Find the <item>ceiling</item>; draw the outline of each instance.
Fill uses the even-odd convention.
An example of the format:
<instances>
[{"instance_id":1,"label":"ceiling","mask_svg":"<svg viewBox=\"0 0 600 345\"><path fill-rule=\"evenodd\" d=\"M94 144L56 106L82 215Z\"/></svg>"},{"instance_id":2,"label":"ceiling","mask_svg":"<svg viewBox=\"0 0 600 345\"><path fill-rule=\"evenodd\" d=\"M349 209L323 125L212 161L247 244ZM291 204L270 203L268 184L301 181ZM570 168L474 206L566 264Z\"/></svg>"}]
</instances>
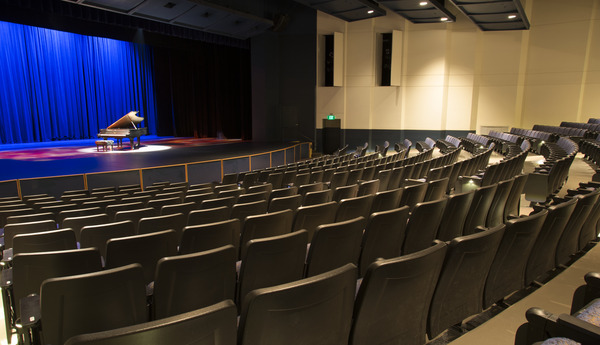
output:
<instances>
[{"instance_id":1,"label":"ceiling","mask_svg":"<svg viewBox=\"0 0 600 345\"><path fill-rule=\"evenodd\" d=\"M391 0L294 0L296 1L349 22L371 18L385 15L387 9L400 15L415 24L424 23L444 23L457 21L455 16L446 5L451 4L462 12L482 30L486 31L501 30L520 30L529 29L529 22L519 0Z\"/></svg>"},{"instance_id":2,"label":"ceiling","mask_svg":"<svg viewBox=\"0 0 600 345\"><path fill-rule=\"evenodd\" d=\"M170 24L242 39L246 39L261 33L273 27L273 21L268 19L220 5L210 1L198 0L62 0L64 1L111 11Z\"/></svg>"}]
</instances>

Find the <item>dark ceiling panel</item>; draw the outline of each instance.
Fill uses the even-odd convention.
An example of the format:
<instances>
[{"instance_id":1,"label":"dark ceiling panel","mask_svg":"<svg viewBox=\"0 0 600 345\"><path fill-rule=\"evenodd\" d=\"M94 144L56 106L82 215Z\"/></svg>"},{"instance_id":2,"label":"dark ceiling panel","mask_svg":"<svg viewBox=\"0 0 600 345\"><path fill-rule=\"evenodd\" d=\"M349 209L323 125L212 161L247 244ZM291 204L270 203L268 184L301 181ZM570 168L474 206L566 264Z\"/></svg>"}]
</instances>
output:
<instances>
[{"instance_id":1,"label":"dark ceiling panel","mask_svg":"<svg viewBox=\"0 0 600 345\"><path fill-rule=\"evenodd\" d=\"M134 10L132 14L138 16L161 21L171 21L188 11L195 6L194 4L185 0L146 0L145 2Z\"/></svg>"},{"instance_id":2,"label":"dark ceiling panel","mask_svg":"<svg viewBox=\"0 0 600 345\"><path fill-rule=\"evenodd\" d=\"M349 22L383 16L386 14L385 10L380 7L375 1L367 0L294 0L298 2L336 17Z\"/></svg>"},{"instance_id":3,"label":"dark ceiling panel","mask_svg":"<svg viewBox=\"0 0 600 345\"><path fill-rule=\"evenodd\" d=\"M443 1L431 0L380 0L379 3L409 20L414 23L435 23L452 22L456 20L455 16L445 7Z\"/></svg>"},{"instance_id":4,"label":"dark ceiling panel","mask_svg":"<svg viewBox=\"0 0 600 345\"><path fill-rule=\"evenodd\" d=\"M143 0L84 0L80 3L87 5L109 9L115 11L124 12L128 12L132 10L139 5L145 1Z\"/></svg>"},{"instance_id":5,"label":"dark ceiling panel","mask_svg":"<svg viewBox=\"0 0 600 345\"><path fill-rule=\"evenodd\" d=\"M525 12L519 0L450 0L466 15L477 25L484 31L503 30L525 30L529 29L530 25Z\"/></svg>"},{"instance_id":6,"label":"dark ceiling panel","mask_svg":"<svg viewBox=\"0 0 600 345\"><path fill-rule=\"evenodd\" d=\"M201 0L63 0L100 9L124 13L137 17L141 17L155 21L164 22L197 30L201 30L242 39L246 39L261 33L273 27L273 21L265 18L235 10L235 9L221 6L211 1Z\"/></svg>"}]
</instances>

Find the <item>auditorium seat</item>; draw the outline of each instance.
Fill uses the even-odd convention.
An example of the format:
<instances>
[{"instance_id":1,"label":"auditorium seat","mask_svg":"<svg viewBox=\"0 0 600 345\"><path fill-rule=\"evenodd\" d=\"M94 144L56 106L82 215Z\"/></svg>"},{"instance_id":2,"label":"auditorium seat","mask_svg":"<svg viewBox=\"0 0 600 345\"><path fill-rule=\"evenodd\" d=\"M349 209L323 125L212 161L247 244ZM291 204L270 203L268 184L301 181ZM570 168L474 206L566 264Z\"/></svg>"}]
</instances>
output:
<instances>
[{"instance_id":1,"label":"auditorium seat","mask_svg":"<svg viewBox=\"0 0 600 345\"><path fill-rule=\"evenodd\" d=\"M118 203L122 203L142 202L144 208L147 207L148 202L152 199L152 196L146 195L143 195L139 196L133 196L122 198Z\"/></svg>"},{"instance_id":2,"label":"auditorium seat","mask_svg":"<svg viewBox=\"0 0 600 345\"><path fill-rule=\"evenodd\" d=\"M99 251L93 247L88 249L27 253L21 253L13 257L12 268L2 270L2 284L3 302L5 310L5 319L7 335L10 340L10 331L14 326L16 320L21 318L21 300L32 293L39 296L42 283L49 278L88 273L102 270L102 264ZM5 308L10 308L14 313L14 319L11 318L12 313ZM8 297L9 290L12 297Z\"/></svg>"},{"instance_id":3,"label":"auditorium seat","mask_svg":"<svg viewBox=\"0 0 600 345\"><path fill-rule=\"evenodd\" d=\"M510 220L506 223L503 237L489 271L484 290L484 308L487 308L493 304L502 300L511 293L524 288L525 270L531 251L536 239L547 216L547 209L531 215Z\"/></svg>"},{"instance_id":4,"label":"auditorium seat","mask_svg":"<svg viewBox=\"0 0 600 345\"><path fill-rule=\"evenodd\" d=\"M215 199L217 197L216 196L213 192L209 192L189 194L197 191L189 191L187 195L186 195L184 199L184 203L191 202L193 202L199 205L205 200Z\"/></svg>"},{"instance_id":5,"label":"auditorium seat","mask_svg":"<svg viewBox=\"0 0 600 345\"><path fill-rule=\"evenodd\" d=\"M120 211L132 210L144 208L144 206L143 202L139 201L135 202L119 203L111 205L110 205L106 207L106 213L109 217L110 221L114 221L115 214Z\"/></svg>"},{"instance_id":6,"label":"auditorium seat","mask_svg":"<svg viewBox=\"0 0 600 345\"><path fill-rule=\"evenodd\" d=\"M176 234L176 243L179 243L183 229L187 223L187 218L184 214L180 213L174 213L176 214L171 214L159 216L141 218L138 222L138 230L137 234L146 234L168 230L174 230Z\"/></svg>"},{"instance_id":7,"label":"auditorium seat","mask_svg":"<svg viewBox=\"0 0 600 345\"><path fill-rule=\"evenodd\" d=\"M64 344L69 345L119 345L148 343L149 339L180 344L190 344L200 339L209 341L205 345L236 345L236 307L232 300L226 300L210 306L167 318L126 327L93 333L78 335L71 338Z\"/></svg>"},{"instance_id":8,"label":"auditorium seat","mask_svg":"<svg viewBox=\"0 0 600 345\"><path fill-rule=\"evenodd\" d=\"M336 268L341 267L348 263L358 264L363 231L366 221L364 217L360 216L355 218L330 224L325 224L318 226L313 236L306 260L306 277L317 275Z\"/></svg>"},{"instance_id":9,"label":"auditorium seat","mask_svg":"<svg viewBox=\"0 0 600 345\"><path fill-rule=\"evenodd\" d=\"M130 236L134 235L135 227L132 221L128 220L121 221L96 225L92 225L84 226L81 231L80 244L80 248L87 248L94 247L98 249L102 257L106 259L106 244L109 239L114 238Z\"/></svg>"},{"instance_id":10,"label":"auditorium seat","mask_svg":"<svg viewBox=\"0 0 600 345\"><path fill-rule=\"evenodd\" d=\"M82 216L65 218L62 222L60 228L69 228L73 230L76 236L78 243L81 239L81 230L84 226L93 225L105 224L110 222L110 219L108 215L104 213L94 214Z\"/></svg>"},{"instance_id":11,"label":"auditorium seat","mask_svg":"<svg viewBox=\"0 0 600 345\"><path fill-rule=\"evenodd\" d=\"M438 200L444 197L446 193L448 187L449 177L445 177L440 179L435 180L427 181L427 189L423 201L431 201Z\"/></svg>"},{"instance_id":12,"label":"auditorium seat","mask_svg":"<svg viewBox=\"0 0 600 345\"><path fill-rule=\"evenodd\" d=\"M274 189L271 194L270 197L271 200L278 197L282 197L294 195L298 194L298 187L296 186L292 186L278 189Z\"/></svg>"},{"instance_id":13,"label":"auditorium seat","mask_svg":"<svg viewBox=\"0 0 600 345\"><path fill-rule=\"evenodd\" d=\"M478 226L485 226L485 224L493 198L497 188L497 184L476 188L465 222L463 230L463 235L473 234Z\"/></svg>"},{"instance_id":14,"label":"auditorium seat","mask_svg":"<svg viewBox=\"0 0 600 345\"><path fill-rule=\"evenodd\" d=\"M325 190L309 192L306 193L303 200L302 205L305 206L315 205L325 203L332 201L333 190L326 189Z\"/></svg>"},{"instance_id":15,"label":"auditorium seat","mask_svg":"<svg viewBox=\"0 0 600 345\"><path fill-rule=\"evenodd\" d=\"M240 239L240 251L239 258L244 258L247 242L253 239L276 236L291 232L294 212L290 210L281 211L265 214L251 216L247 217L241 232Z\"/></svg>"},{"instance_id":16,"label":"auditorium seat","mask_svg":"<svg viewBox=\"0 0 600 345\"><path fill-rule=\"evenodd\" d=\"M431 303L427 326L427 332L429 339L433 339L443 331L469 317L482 311L483 291L487 275L503 235L505 226L504 225L491 229L478 228L478 232L468 235L455 238L448 244L448 248L441 273ZM458 285L461 289L455 289Z\"/></svg>"},{"instance_id":17,"label":"auditorium seat","mask_svg":"<svg viewBox=\"0 0 600 345\"><path fill-rule=\"evenodd\" d=\"M138 324L148 320L143 274L142 269L138 263L113 269L97 272L65 277L48 279L42 284L40 300L41 304L41 322L40 326L43 330L43 344L62 344L71 337L80 334L108 330Z\"/></svg>"},{"instance_id":18,"label":"auditorium seat","mask_svg":"<svg viewBox=\"0 0 600 345\"><path fill-rule=\"evenodd\" d=\"M236 203L239 196L245 193L245 189L231 189L229 190L223 190L218 192L216 198L225 198L232 197L234 198Z\"/></svg>"},{"instance_id":19,"label":"auditorium seat","mask_svg":"<svg viewBox=\"0 0 600 345\"><path fill-rule=\"evenodd\" d=\"M139 220L146 217L151 217L158 216L159 212L155 209L151 207L147 207L145 208L119 211L115 213L114 222L118 222L128 220L132 221L134 225L134 233L138 233Z\"/></svg>"},{"instance_id":20,"label":"auditorium seat","mask_svg":"<svg viewBox=\"0 0 600 345\"><path fill-rule=\"evenodd\" d=\"M177 254L177 235L173 229L145 234L108 239L106 244L105 269L113 268L135 263L142 265L145 284L148 284L154 280L157 262L164 257L172 256Z\"/></svg>"},{"instance_id":21,"label":"auditorium seat","mask_svg":"<svg viewBox=\"0 0 600 345\"><path fill-rule=\"evenodd\" d=\"M304 271L304 265L306 256L307 234L305 230L298 231L275 236L252 239L247 242L244 254L241 258L241 264L239 274L239 278L237 302L238 306L242 306L245 302L246 295L251 291L258 289L291 282L302 279Z\"/></svg>"},{"instance_id":22,"label":"auditorium seat","mask_svg":"<svg viewBox=\"0 0 600 345\"><path fill-rule=\"evenodd\" d=\"M185 217L187 222L187 218L190 212L198 208L199 205L194 202L187 202L185 203L176 204L170 205L165 205L161 207L160 211L160 215L166 215L178 213L182 213Z\"/></svg>"},{"instance_id":23,"label":"auditorium seat","mask_svg":"<svg viewBox=\"0 0 600 345\"><path fill-rule=\"evenodd\" d=\"M267 200L259 200L259 201L244 203L234 204L231 210L230 218L236 218L240 220L242 228L245 221L246 217L254 215L263 214L267 213L268 205Z\"/></svg>"},{"instance_id":24,"label":"auditorium seat","mask_svg":"<svg viewBox=\"0 0 600 345\"><path fill-rule=\"evenodd\" d=\"M573 196L578 199L578 201L572 214L567 223L559 240L556 251L556 266L567 264L573 255L578 251L579 239L579 235L584 223L591 212L600 194L600 189L591 193L583 195L583 194Z\"/></svg>"},{"instance_id":25,"label":"auditorium seat","mask_svg":"<svg viewBox=\"0 0 600 345\"><path fill-rule=\"evenodd\" d=\"M504 221L507 221L508 219L518 217L520 214L520 206L521 196L523 192L525 185L527 181L527 174L522 174L514 177L514 182L506 202L504 213Z\"/></svg>"},{"instance_id":26,"label":"auditorium seat","mask_svg":"<svg viewBox=\"0 0 600 345\"><path fill-rule=\"evenodd\" d=\"M378 180L364 180L359 183L359 187L358 189L357 196L372 195L379 191L380 181Z\"/></svg>"},{"instance_id":27,"label":"auditorium seat","mask_svg":"<svg viewBox=\"0 0 600 345\"><path fill-rule=\"evenodd\" d=\"M330 189L335 191L337 187L341 187L346 185L348 179L349 171L336 171L333 175L329 184Z\"/></svg>"},{"instance_id":28,"label":"auditorium seat","mask_svg":"<svg viewBox=\"0 0 600 345\"><path fill-rule=\"evenodd\" d=\"M403 192L403 188L396 188L394 189L377 192L374 197L370 212L371 213L379 212L394 209L398 207Z\"/></svg>"},{"instance_id":29,"label":"auditorium seat","mask_svg":"<svg viewBox=\"0 0 600 345\"><path fill-rule=\"evenodd\" d=\"M578 199L574 197L570 200L554 205L547 207L548 213L529 256L525 272L525 286L527 286L542 276L556 267L555 260L556 249L560 238L570 217L574 210Z\"/></svg>"},{"instance_id":30,"label":"auditorium seat","mask_svg":"<svg viewBox=\"0 0 600 345\"><path fill-rule=\"evenodd\" d=\"M356 345L401 343L418 345L426 343L426 333L427 317L431 300L444 260L447 248L445 243L437 241L435 245L421 251L409 255L376 261L370 265L362 281L356 297L353 321L349 344Z\"/></svg>"},{"instance_id":31,"label":"auditorium seat","mask_svg":"<svg viewBox=\"0 0 600 345\"><path fill-rule=\"evenodd\" d=\"M342 186L335 188L333 193L332 200L338 202L339 202L343 199L347 199L356 197L358 194L358 184L351 184L353 185Z\"/></svg>"},{"instance_id":32,"label":"auditorium seat","mask_svg":"<svg viewBox=\"0 0 600 345\"><path fill-rule=\"evenodd\" d=\"M268 345L291 344L320 344L347 345L351 325L357 270L353 265L346 265L340 268L312 277L276 286L255 290L247 295L243 304L239 322L238 335L238 343L246 345L257 344Z\"/></svg>"},{"instance_id":33,"label":"auditorium seat","mask_svg":"<svg viewBox=\"0 0 600 345\"><path fill-rule=\"evenodd\" d=\"M579 234L578 245L578 250L583 251L588 245L593 244L598 241L598 222L600 218L600 197L599 197L593 207L590 213L583 224Z\"/></svg>"},{"instance_id":34,"label":"auditorium seat","mask_svg":"<svg viewBox=\"0 0 600 345\"><path fill-rule=\"evenodd\" d=\"M339 205L334 201L330 202L321 204L298 207L294 215L292 230L295 231L303 229L307 231L308 235L308 242L311 242L317 227L320 225L332 223L335 221L335 216Z\"/></svg>"},{"instance_id":35,"label":"auditorium seat","mask_svg":"<svg viewBox=\"0 0 600 345\"><path fill-rule=\"evenodd\" d=\"M226 206L222 206L220 207L210 208L206 209L194 210L189 213L187 221L188 226L205 224L223 221L229 219L230 213L230 208Z\"/></svg>"},{"instance_id":36,"label":"auditorium seat","mask_svg":"<svg viewBox=\"0 0 600 345\"><path fill-rule=\"evenodd\" d=\"M390 259L400 255L405 235L406 226L409 214L409 210L407 206L380 212L375 212L371 214L366 225L362 239L360 258L358 266L361 278L365 274L370 264L378 259Z\"/></svg>"},{"instance_id":37,"label":"auditorium seat","mask_svg":"<svg viewBox=\"0 0 600 345\"><path fill-rule=\"evenodd\" d=\"M71 228L64 229L16 235L13 238L12 256L21 253L42 252L64 250L77 249L77 243L75 233ZM2 260L7 260L6 255Z\"/></svg>"},{"instance_id":38,"label":"auditorium seat","mask_svg":"<svg viewBox=\"0 0 600 345\"><path fill-rule=\"evenodd\" d=\"M278 189L283 187L283 178L284 174L281 172L273 172L268 175L266 183L271 184L273 189Z\"/></svg>"},{"instance_id":39,"label":"auditorium seat","mask_svg":"<svg viewBox=\"0 0 600 345\"><path fill-rule=\"evenodd\" d=\"M233 300L235 296L236 279L235 264L237 253L232 244L221 247L216 247L210 250L181 255L164 257L159 260L156 266L156 274L154 280L152 302L151 306L153 319L159 319L203 308L225 300Z\"/></svg>"},{"instance_id":40,"label":"auditorium seat","mask_svg":"<svg viewBox=\"0 0 600 345\"><path fill-rule=\"evenodd\" d=\"M47 220L55 220L55 215L50 212L45 212L43 213L29 213L21 215L8 216L6 219L6 224L13 224L18 223L38 221ZM31 211L34 212L36 211Z\"/></svg>"},{"instance_id":41,"label":"auditorium seat","mask_svg":"<svg viewBox=\"0 0 600 345\"><path fill-rule=\"evenodd\" d=\"M386 169L378 171L375 177L377 179L380 181L378 192L384 191L388 190L389 182L391 177L392 171L391 169Z\"/></svg>"},{"instance_id":42,"label":"auditorium seat","mask_svg":"<svg viewBox=\"0 0 600 345\"><path fill-rule=\"evenodd\" d=\"M362 178L363 169L354 169L349 171L348 177L346 181L346 185L350 185L357 184Z\"/></svg>"},{"instance_id":43,"label":"auditorium seat","mask_svg":"<svg viewBox=\"0 0 600 345\"><path fill-rule=\"evenodd\" d=\"M370 193L370 195L359 196L357 197L345 199L340 200L338 208L336 214L336 222L344 221L356 218L361 216L366 219L369 217L374 195Z\"/></svg>"},{"instance_id":44,"label":"auditorium seat","mask_svg":"<svg viewBox=\"0 0 600 345\"><path fill-rule=\"evenodd\" d=\"M20 223L8 224L4 226L4 248L12 248L13 246L12 240L15 235L39 232L53 230L57 229L55 220L43 220L41 221L28 222Z\"/></svg>"},{"instance_id":45,"label":"auditorium seat","mask_svg":"<svg viewBox=\"0 0 600 345\"><path fill-rule=\"evenodd\" d=\"M507 200L511 190L514 183L514 178L512 178L507 180L501 181L497 183L497 188L489 208L488 214L486 220L486 227L494 227L499 225L505 223L504 212L506 205Z\"/></svg>"},{"instance_id":46,"label":"auditorium seat","mask_svg":"<svg viewBox=\"0 0 600 345\"><path fill-rule=\"evenodd\" d=\"M283 210L288 209L295 211L299 207L301 206L302 202L302 196L299 194L292 195L283 197L272 198L269 204L268 212L274 212Z\"/></svg>"},{"instance_id":47,"label":"auditorium seat","mask_svg":"<svg viewBox=\"0 0 600 345\"><path fill-rule=\"evenodd\" d=\"M271 191L263 191L251 192L249 191L253 188L252 187L244 194L240 195L237 201L238 204L249 203L264 200L264 201L268 201L270 196ZM256 187L261 187L262 185L260 186L253 186Z\"/></svg>"},{"instance_id":48,"label":"auditorium seat","mask_svg":"<svg viewBox=\"0 0 600 345\"><path fill-rule=\"evenodd\" d=\"M230 208L231 209L236 202L237 198L238 197L231 196L229 197L217 198L206 200L201 201L200 209L216 208L217 207L226 206Z\"/></svg>"},{"instance_id":49,"label":"auditorium seat","mask_svg":"<svg viewBox=\"0 0 600 345\"><path fill-rule=\"evenodd\" d=\"M468 212L475 193L475 191L473 190L468 192L456 194L447 195L447 202L438 231L436 238L445 241L449 241L456 237L463 235L463 230Z\"/></svg>"},{"instance_id":50,"label":"auditorium seat","mask_svg":"<svg viewBox=\"0 0 600 345\"><path fill-rule=\"evenodd\" d=\"M436 239L438 231L446 205L448 199L439 199L439 200L417 203L413 209L409 217L405 232L405 236L402 248L402 255L408 254L422 250L430 246L432 242Z\"/></svg>"},{"instance_id":51,"label":"auditorium seat","mask_svg":"<svg viewBox=\"0 0 600 345\"><path fill-rule=\"evenodd\" d=\"M400 201L399 206L408 206L412 210L416 205L416 204L424 201L425 195L427 190L428 184L423 182L418 183L404 186L404 190Z\"/></svg>"},{"instance_id":52,"label":"auditorium seat","mask_svg":"<svg viewBox=\"0 0 600 345\"><path fill-rule=\"evenodd\" d=\"M236 258L239 251L240 229L240 221L237 219L229 219L212 223L198 225L186 226L183 230L183 232L179 246L179 253L184 254L205 251L228 245L232 245L236 250Z\"/></svg>"}]
</instances>

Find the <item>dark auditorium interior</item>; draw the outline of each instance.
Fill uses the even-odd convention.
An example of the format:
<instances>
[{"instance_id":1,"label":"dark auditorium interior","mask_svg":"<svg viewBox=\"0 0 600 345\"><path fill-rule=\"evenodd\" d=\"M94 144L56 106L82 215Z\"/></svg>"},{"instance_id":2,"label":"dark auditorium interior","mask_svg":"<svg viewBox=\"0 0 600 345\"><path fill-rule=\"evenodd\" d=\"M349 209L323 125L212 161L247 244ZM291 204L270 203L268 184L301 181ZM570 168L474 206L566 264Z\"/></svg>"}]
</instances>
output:
<instances>
[{"instance_id":1,"label":"dark auditorium interior","mask_svg":"<svg viewBox=\"0 0 600 345\"><path fill-rule=\"evenodd\" d=\"M600 344L600 155L600 0L0 0L0 289L3 311L0 315L0 345L21 344L113 345L136 344L277 345L281 344L540 345Z\"/></svg>"}]
</instances>

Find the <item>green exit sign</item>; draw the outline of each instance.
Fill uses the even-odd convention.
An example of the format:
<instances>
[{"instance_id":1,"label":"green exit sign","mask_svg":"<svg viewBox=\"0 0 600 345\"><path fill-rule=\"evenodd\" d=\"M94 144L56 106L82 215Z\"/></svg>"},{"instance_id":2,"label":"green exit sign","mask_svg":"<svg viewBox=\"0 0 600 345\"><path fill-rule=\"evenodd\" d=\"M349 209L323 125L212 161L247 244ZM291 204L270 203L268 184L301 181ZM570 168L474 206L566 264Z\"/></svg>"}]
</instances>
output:
<instances>
[{"instance_id":1,"label":"green exit sign","mask_svg":"<svg viewBox=\"0 0 600 345\"><path fill-rule=\"evenodd\" d=\"M327 118L327 120L335 120L335 115L328 115Z\"/></svg>"}]
</instances>

